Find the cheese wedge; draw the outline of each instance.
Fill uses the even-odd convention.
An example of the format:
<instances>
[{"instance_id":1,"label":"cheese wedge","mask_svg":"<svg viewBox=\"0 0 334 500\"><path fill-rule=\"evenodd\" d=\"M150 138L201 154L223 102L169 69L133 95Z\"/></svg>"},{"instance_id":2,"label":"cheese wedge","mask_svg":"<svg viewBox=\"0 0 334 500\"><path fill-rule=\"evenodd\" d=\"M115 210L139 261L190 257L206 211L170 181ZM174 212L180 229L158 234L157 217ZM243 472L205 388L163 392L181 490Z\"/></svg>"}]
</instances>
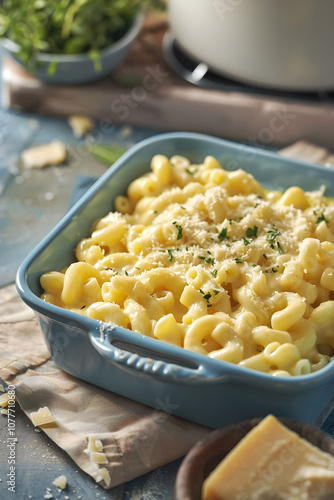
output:
<instances>
[{"instance_id":1,"label":"cheese wedge","mask_svg":"<svg viewBox=\"0 0 334 500\"><path fill-rule=\"evenodd\" d=\"M283 425L273 416L269 415L250 431L213 471L204 482L202 494L202 500L330 500L334 500L334 457L320 450Z\"/></svg>"}]
</instances>

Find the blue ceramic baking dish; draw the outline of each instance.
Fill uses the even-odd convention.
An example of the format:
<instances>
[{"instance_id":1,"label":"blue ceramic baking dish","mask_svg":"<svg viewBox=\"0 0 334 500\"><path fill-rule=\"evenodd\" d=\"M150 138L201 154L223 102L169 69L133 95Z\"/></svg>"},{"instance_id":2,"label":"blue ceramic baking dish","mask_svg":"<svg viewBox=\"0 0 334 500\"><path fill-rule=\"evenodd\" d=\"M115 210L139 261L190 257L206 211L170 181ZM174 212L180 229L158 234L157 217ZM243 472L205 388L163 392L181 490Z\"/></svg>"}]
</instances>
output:
<instances>
[{"instance_id":1,"label":"blue ceramic baking dish","mask_svg":"<svg viewBox=\"0 0 334 500\"><path fill-rule=\"evenodd\" d=\"M276 377L212 359L122 328L109 326L45 302L41 300L40 276L47 271L62 269L74 260L74 249L79 240L89 235L93 222L113 209L113 201L116 195L125 194L128 183L148 171L151 157L158 153L170 156L177 154L186 156L194 163L203 161L205 156L214 155L228 171L241 168L251 173L268 188L285 189L292 185L298 185L307 190L313 190L325 185L327 196L334 196L334 171L324 167L287 159L276 154L207 136L189 133L169 133L156 136L134 146L100 178L24 261L18 270L17 289L22 298L35 312L53 360L63 370L83 380L137 401L211 427L217 427L254 417L260 417L270 413L280 416L313 423L324 409L334 394L334 361L316 373L290 378Z\"/></svg>"}]
</instances>

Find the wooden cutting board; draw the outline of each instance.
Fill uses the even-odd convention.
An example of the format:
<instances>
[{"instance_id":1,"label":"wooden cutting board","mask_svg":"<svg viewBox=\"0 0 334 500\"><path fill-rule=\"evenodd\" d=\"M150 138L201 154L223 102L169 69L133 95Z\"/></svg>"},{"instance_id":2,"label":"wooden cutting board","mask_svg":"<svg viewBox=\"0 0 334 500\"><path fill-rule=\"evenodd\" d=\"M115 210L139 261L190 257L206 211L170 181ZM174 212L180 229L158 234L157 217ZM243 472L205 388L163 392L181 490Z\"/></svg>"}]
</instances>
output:
<instances>
[{"instance_id":1,"label":"wooden cutting board","mask_svg":"<svg viewBox=\"0 0 334 500\"><path fill-rule=\"evenodd\" d=\"M73 114L83 113L99 120L100 129L106 124L124 124L160 130L182 130L205 133L241 142L248 145L263 146L287 145L303 139L329 148L333 148L334 112L334 99L324 98L314 102L302 98L290 98L251 92L241 91L237 84L235 90L214 90L201 88L183 80L166 63L161 44L169 25L164 17L151 14L147 17L140 36L134 45L129 56L116 73L91 84L79 86L61 86L46 84L30 76L15 62L8 56L4 58L2 68L2 105L6 108L56 116L67 116Z\"/></svg>"}]
</instances>

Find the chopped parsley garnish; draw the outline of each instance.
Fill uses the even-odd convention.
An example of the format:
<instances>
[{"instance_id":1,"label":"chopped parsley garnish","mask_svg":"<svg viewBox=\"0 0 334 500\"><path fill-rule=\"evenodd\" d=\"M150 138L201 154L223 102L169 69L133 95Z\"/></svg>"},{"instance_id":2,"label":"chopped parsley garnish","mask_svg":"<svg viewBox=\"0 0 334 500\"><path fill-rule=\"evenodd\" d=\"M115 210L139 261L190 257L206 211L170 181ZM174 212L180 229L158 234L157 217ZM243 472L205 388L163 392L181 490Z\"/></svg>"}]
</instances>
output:
<instances>
[{"instance_id":1,"label":"chopped parsley garnish","mask_svg":"<svg viewBox=\"0 0 334 500\"><path fill-rule=\"evenodd\" d=\"M207 257L204 256L198 256L199 259L203 260Z\"/></svg>"},{"instance_id":2,"label":"chopped parsley garnish","mask_svg":"<svg viewBox=\"0 0 334 500\"><path fill-rule=\"evenodd\" d=\"M213 291L216 296L219 292L219 290L213 290Z\"/></svg>"},{"instance_id":3,"label":"chopped parsley garnish","mask_svg":"<svg viewBox=\"0 0 334 500\"><path fill-rule=\"evenodd\" d=\"M284 252L279 242L277 242L278 253L279 252L281 254L285 253Z\"/></svg>"},{"instance_id":4,"label":"chopped parsley garnish","mask_svg":"<svg viewBox=\"0 0 334 500\"><path fill-rule=\"evenodd\" d=\"M248 227L246 231L246 235L248 238L255 237L256 239L257 235L258 227L255 224L253 228L249 227Z\"/></svg>"},{"instance_id":5,"label":"chopped parsley garnish","mask_svg":"<svg viewBox=\"0 0 334 500\"><path fill-rule=\"evenodd\" d=\"M242 238L244 243L244 245L246 245L250 244L250 241L245 238Z\"/></svg>"},{"instance_id":6,"label":"chopped parsley garnish","mask_svg":"<svg viewBox=\"0 0 334 500\"><path fill-rule=\"evenodd\" d=\"M215 263L215 259L210 257L209 257L205 259L205 262L209 264L213 264Z\"/></svg>"},{"instance_id":7,"label":"chopped parsley garnish","mask_svg":"<svg viewBox=\"0 0 334 500\"><path fill-rule=\"evenodd\" d=\"M83 305L80 309L81 310L85 308L86 306L87 305Z\"/></svg>"},{"instance_id":8,"label":"chopped parsley garnish","mask_svg":"<svg viewBox=\"0 0 334 500\"><path fill-rule=\"evenodd\" d=\"M201 289L199 289L199 292L204 295L204 291Z\"/></svg>"},{"instance_id":9,"label":"chopped parsley garnish","mask_svg":"<svg viewBox=\"0 0 334 500\"><path fill-rule=\"evenodd\" d=\"M219 234L218 235L218 239L221 241L228 239L229 239L229 236L227 236L227 228L223 228Z\"/></svg>"},{"instance_id":10,"label":"chopped parsley garnish","mask_svg":"<svg viewBox=\"0 0 334 500\"><path fill-rule=\"evenodd\" d=\"M175 220L173 223L174 224L178 231L177 240L181 239L183 236L182 230L183 232L183 230L182 226L178 225Z\"/></svg>"},{"instance_id":11,"label":"chopped parsley garnish","mask_svg":"<svg viewBox=\"0 0 334 500\"><path fill-rule=\"evenodd\" d=\"M266 237L267 241L271 242L272 244L275 241L276 237L280 235L281 234L276 227L277 226L272 226L272 229L267 232L267 236Z\"/></svg>"},{"instance_id":12,"label":"chopped parsley garnish","mask_svg":"<svg viewBox=\"0 0 334 500\"><path fill-rule=\"evenodd\" d=\"M316 224L318 224L322 222L323 220L326 224L327 225L329 221L326 218L323 212L321 215L321 217L320 215L316 221Z\"/></svg>"},{"instance_id":13,"label":"chopped parsley garnish","mask_svg":"<svg viewBox=\"0 0 334 500\"><path fill-rule=\"evenodd\" d=\"M277 266L272 268L272 272L274 273L278 272L278 267L280 266Z\"/></svg>"},{"instance_id":14,"label":"chopped parsley garnish","mask_svg":"<svg viewBox=\"0 0 334 500\"><path fill-rule=\"evenodd\" d=\"M244 261L241 259L237 257L237 258L234 259L237 264L242 264Z\"/></svg>"},{"instance_id":15,"label":"chopped parsley garnish","mask_svg":"<svg viewBox=\"0 0 334 500\"><path fill-rule=\"evenodd\" d=\"M263 254L263 257L267 260L268 260L267 256L265 255L267 254Z\"/></svg>"},{"instance_id":16,"label":"chopped parsley garnish","mask_svg":"<svg viewBox=\"0 0 334 500\"><path fill-rule=\"evenodd\" d=\"M218 273L218 271L219 270L215 269L212 271L212 275L216 278Z\"/></svg>"},{"instance_id":17,"label":"chopped parsley garnish","mask_svg":"<svg viewBox=\"0 0 334 500\"><path fill-rule=\"evenodd\" d=\"M153 213L156 214L159 212L156 210L154 210Z\"/></svg>"},{"instance_id":18,"label":"chopped parsley garnish","mask_svg":"<svg viewBox=\"0 0 334 500\"><path fill-rule=\"evenodd\" d=\"M194 169L194 171L189 170L191 169L186 168L185 170L188 174L193 175L197 172L197 169Z\"/></svg>"},{"instance_id":19,"label":"chopped parsley garnish","mask_svg":"<svg viewBox=\"0 0 334 500\"><path fill-rule=\"evenodd\" d=\"M168 249L167 251L169 255L169 261L172 262L174 258L173 254L173 250L172 249Z\"/></svg>"},{"instance_id":20,"label":"chopped parsley garnish","mask_svg":"<svg viewBox=\"0 0 334 500\"><path fill-rule=\"evenodd\" d=\"M125 275L128 276L128 273L126 269L125 271Z\"/></svg>"},{"instance_id":21,"label":"chopped parsley garnish","mask_svg":"<svg viewBox=\"0 0 334 500\"><path fill-rule=\"evenodd\" d=\"M212 296L210 292L209 292L204 295L203 296L204 299L208 301L211 297Z\"/></svg>"}]
</instances>

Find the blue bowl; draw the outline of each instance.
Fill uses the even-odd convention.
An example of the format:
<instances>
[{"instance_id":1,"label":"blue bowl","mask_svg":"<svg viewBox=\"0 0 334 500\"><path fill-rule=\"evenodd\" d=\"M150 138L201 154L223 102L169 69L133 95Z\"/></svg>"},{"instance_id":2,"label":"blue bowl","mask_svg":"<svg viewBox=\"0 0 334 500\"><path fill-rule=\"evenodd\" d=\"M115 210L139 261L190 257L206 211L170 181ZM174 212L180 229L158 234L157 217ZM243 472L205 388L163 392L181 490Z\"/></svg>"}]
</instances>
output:
<instances>
[{"instance_id":1,"label":"blue bowl","mask_svg":"<svg viewBox=\"0 0 334 500\"><path fill-rule=\"evenodd\" d=\"M104 49L100 51L101 70L97 71L94 66L94 62L89 58L87 54L58 54L40 53L36 59L38 65L33 74L36 78L49 83L60 84L67 84L71 85L88 83L99 79L109 73L120 65L128 54L133 43L136 39L142 26L144 19L144 13L138 12L131 26L125 35L120 39ZM2 39L1 44L3 50L10 54L16 61L22 65L21 61L16 55L20 46L8 39ZM55 73L52 75L48 73L49 65L55 62L57 63Z\"/></svg>"},{"instance_id":2,"label":"blue bowl","mask_svg":"<svg viewBox=\"0 0 334 500\"><path fill-rule=\"evenodd\" d=\"M214 428L247 419L271 414L310 423L314 422L333 395L334 365L332 361L320 371L306 375L288 378L273 376L207 357L119 327L114 327L44 302L39 297L42 292L39 279L43 273L53 270L60 270L71 263L74 258L73 249L81 239L89 236L92 224L113 209L113 201L118 194L125 194L129 182L148 171L151 157L158 153L170 156L177 154L187 156L191 162L202 162L205 156L213 154L227 170L242 168L252 174L267 188L284 189L296 184L307 190L314 190L326 184L328 196L334 196L334 172L328 168L285 158L273 153L203 135L190 133L170 133L156 136L134 146L100 178L24 261L19 269L16 282L18 291L22 298L35 312L53 360L63 370L83 380L148 405Z\"/></svg>"}]
</instances>

